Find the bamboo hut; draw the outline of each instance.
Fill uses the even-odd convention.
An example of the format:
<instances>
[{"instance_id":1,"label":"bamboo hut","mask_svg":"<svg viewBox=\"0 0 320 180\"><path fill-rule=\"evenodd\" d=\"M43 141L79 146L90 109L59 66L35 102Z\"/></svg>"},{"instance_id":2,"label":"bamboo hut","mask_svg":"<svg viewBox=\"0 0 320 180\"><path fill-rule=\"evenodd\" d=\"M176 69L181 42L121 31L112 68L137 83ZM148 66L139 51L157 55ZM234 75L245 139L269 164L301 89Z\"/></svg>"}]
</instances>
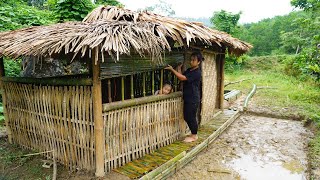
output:
<instances>
[{"instance_id":1,"label":"bamboo hut","mask_svg":"<svg viewBox=\"0 0 320 180\"><path fill-rule=\"evenodd\" d=\"M121 8L109 6L97 8L85 18L83 22L69 22L45 26L32 27L18 30L0 33L0 65L1 84L6 125L10 142L18 144L23 147L38 151L48 151L47 157L52 158L51 150L55 152L57 161L65 165L71 170L81 169L94 170L97 176L103 176L111 170L169 144L178 139L181 134L187 131L182 115L182 99L178 81L173 75L162 69L167 64L186 63L192 51L197 50L201 51L204 56L205 60L202 64L202 87L201 120L203 124L222 108L223 99L224 61L226 51L232 54L239 55L243 54L250 49L251 45L232 37L226 33L211 29L198 22L191 23L186 21L162 16L148 12L136 12ZM66 59L70 62L78 60L86 63L88 71L84 74L68 76L33 78L17 77L6 77L3 66L3 57L17 58L25 56L34 57L40 61L33 66L41 66L41 59L46 58ZM171 81L174 87L174 92L168 95L154 96L154 91L161 88L166 81Z\"/></svg>"}]
</instances>

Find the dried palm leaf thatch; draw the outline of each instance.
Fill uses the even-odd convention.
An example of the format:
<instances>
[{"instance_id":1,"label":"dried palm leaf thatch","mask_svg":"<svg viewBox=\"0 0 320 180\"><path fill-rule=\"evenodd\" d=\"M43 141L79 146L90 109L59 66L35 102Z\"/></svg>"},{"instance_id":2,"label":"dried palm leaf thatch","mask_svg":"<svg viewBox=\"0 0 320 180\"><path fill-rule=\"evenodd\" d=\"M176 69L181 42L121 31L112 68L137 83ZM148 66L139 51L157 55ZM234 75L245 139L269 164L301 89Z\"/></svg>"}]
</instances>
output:
<instances>
[{"instance_id":1,"label":"dried palm leaf thatch","mask_svg":"<svg viewBox=\"0 0 320 180\"><path fill-rule=\"evenodd\" d=\"M189 42L199 40L207 45L216 44L220 46L224 45L228 47L229 53L237 55L243 54L251 49L252 45L249 44L231 36L227 33L212 29L205 26L201 23L197 22L187 22L187 21L159 15L146 11L140 12L136 12L121 8L112 6L99 6L90 13L84 18L83 22L93 22L100 19L121 21L132 22L151 22L160 24L164 26L168 32L168 36L170 37L181 45L187 44L189 47Z\"/></svg>"},{"instance_id":2,"label":"dried palm leaf thatch","mask_svg":"<svg viewBox=\"0 0 320 180\"><path fill-rule=\"evenodd\" d=\"M167 32L163 25L151 22L139 22L135 23L131 22L99 20L91 23L85 22L71 22L63 23L47 26L32 27L14 31L6 32L0 34L0 56L3 55L16 58L22 55L29 56L50 56L59 53L74 53L74 57L80 52L82 56L94 49L96 53L101 53L102 59L103 62L103 52L108 52L111 56L116 56L119 61L119 54L130 54L130 50L132 49L139 53L141 56L150 55L153 60L161 61L161 53L165 50L171 50L168 42L166 38Z\"/></svg>"}]
</instances>

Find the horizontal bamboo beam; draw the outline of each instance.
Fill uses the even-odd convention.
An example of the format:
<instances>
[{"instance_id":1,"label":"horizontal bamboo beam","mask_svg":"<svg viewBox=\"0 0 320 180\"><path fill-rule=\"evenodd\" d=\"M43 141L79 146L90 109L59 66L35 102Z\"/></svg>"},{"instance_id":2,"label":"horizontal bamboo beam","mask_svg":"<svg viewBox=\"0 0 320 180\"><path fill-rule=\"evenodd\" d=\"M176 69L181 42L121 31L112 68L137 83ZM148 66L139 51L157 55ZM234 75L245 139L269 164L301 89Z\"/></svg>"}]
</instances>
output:
<instances>
[{"instance_id":1,"label":"horizontal bamboo beam","mask_svg":"<svg viewBox=\"0 0 320 180\"><path fill-rule=\"evenodd\" d=\"M2 81L7 82L25 83L28 84L34 84L53 85L78 85L91 86L92 84L92 79L88 78L66 78L68 77L60 78L39 78L21 77L2 77Z\"/></svg>"},{"instance_id":2,"label":"horizontal bamboo beam","mask_svg":"<svg viewBox=\"0 0 320 180\"><path fill-rule=\"evenodd\" d=\"M106 112L112 110L124 108L138 105L143 104L159 101L161 100L173 98L180 97L182 96L182 92L175 92L167 95L158 95L143 97L134 99L130 99L126 100L103 104L103 112Z\"/></svg>"}]
</instances>

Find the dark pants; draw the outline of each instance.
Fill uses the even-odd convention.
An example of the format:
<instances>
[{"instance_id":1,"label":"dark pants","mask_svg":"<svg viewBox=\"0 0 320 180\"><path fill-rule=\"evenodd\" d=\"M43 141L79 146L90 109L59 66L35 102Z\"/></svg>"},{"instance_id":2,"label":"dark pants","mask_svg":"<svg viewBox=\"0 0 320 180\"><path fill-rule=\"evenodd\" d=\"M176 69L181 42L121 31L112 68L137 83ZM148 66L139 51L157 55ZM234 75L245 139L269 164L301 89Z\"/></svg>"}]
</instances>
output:
<instances>
[{"instance_id":1,"label":"dark pants","mask_svg":"<svg viewBox=\"0 0 320 180\"><path fill-rule=\"evenodd\" d=\"M197 116L197 111L199 104L200 103L189 103L185 102L184 105L184 110L183 108L184 115L184 119L188 125L189 129L190 129L192 134L197 134L198 129Z\"/></svg>"}]
</instances>

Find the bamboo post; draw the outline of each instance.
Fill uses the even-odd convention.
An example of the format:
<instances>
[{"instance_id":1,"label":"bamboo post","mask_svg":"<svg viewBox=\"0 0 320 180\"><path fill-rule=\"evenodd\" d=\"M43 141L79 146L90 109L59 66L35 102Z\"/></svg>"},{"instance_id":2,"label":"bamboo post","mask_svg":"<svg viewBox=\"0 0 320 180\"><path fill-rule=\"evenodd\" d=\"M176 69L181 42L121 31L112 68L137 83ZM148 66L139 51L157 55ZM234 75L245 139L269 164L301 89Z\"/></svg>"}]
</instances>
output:
<instances>
[{"instance_id":1,"label":"bamboo post","mask_svg":"<svg viewBox=\"0 0 320 180\"><path fill-rule=\"evenodd\" d=\"M100 69L100 63L98 60L98 48L95 48L92 59L93 81L93 112L94 122L95 144L95 151L96 171L95 175L98 177L102 177L105 175L104 166L104 138L103 129L104 123L103 125L102 110L102 97L101 90Z\"/></svg>"},{"instance_id":2,"label":"bamboo post","mask_svg":"<svg viewBox=\"0 0 320 180\"><path fill-rule=\"evenodd\" d=\"M161 68L160 75L160 90L162 90L163 86L164 72L163 68L162 70Z\"/></svg>"},{"instance_id":3,"label":"bamboo post","mask_svg":"<svg viewBox=\"0 0 320 180\"><path fill-rule=\"evenodd\" d=\"M124 99L124 88L125 90L124 83L124 78L122 75L121 80L121 96L122 102Z\"/></svg>"},{"instance_id":4,"label":"bamboo post","mask_svg":"<svg viewBox=\"0 0 320 180\"><path fill-rule=\"evenodd\" d=\"M3 83L2 78L5 77L5 73L3 57L0 57L0 87L2 91L2 95L3 111L4 117L5 119L6 129L8 136L9 143L11 144L13 143L12 139L12 135L11 130L9 124L9 120L6 109L6 99L4 87Z\"/></svg>"},{"instance_id":5,"label":"bamboo post","mask_svg":"<svg viewBox=\"0 0 320 180\"><path fill-rule=\"evenodd\" d=\"M111 81L112 80L108 79L108 99L109 103L112 102L111 91Z\"/></svg>"},{"instance_id":6,"label":"bamboo post","mask_svg":"<svg viewBox=\"0 0 320 180\"><path fill-rule=\"evenodd\" d=\"M219 91L220 97L219 101L220 103L219 108L222 109L223 109L224 95L224 70L225 58L225 54L223 54L221 55L220 64L220 75L219 75L221 79L220 80L220 93ZM223 48L223 52L225 52L225 48Z\"/></svg>"},{"instance_id":7,"label":"bamboo post","mask_svg":"<svg viewBox=\"0 0 320 180\"><path fill-rule=\"evenodd\" d=\"M175 93L177 91L178 83L177 77L174 75L173 74L174 81L173 79L174 89Z\"/></svg>"},{"instance_id":8,"label":"bamboo post","mask_svg":"<svg viewBox=\"0 0 320 180\"><path fill-rule=\"evenodd\" d=\"M156 93L155 92L155 83L154 78L155 74L154 76L154 71L152 71L152 94Z\"/></svg>"},{"instance_id":9,"label":"bamboo post","mask_svg":"<svg viewBox=\"0 0 320 180\"><path fill-rule=\"evenodd\" d=\"M57 160L57 155L54 149L53 152L53 173L52 180L56 180L57 178L56 179L57 175L57 163L56 158Z\"/></svg>"},{"instance_id":10,"label":"bamboo post","mask_svg":"<svg viewBox=\"0 0 320 180\"><path fill-rule=\"evenodd\" d=\"M135 98L134 97L134 86L133 75L130 76L130 80L131 84L130 82L131 88L131 99Z\"/></svg>"},{"instance_id":11,"label":"bamboo post","mask_svg":"<svg viewBox=\"0 0 320 180\"><path fill-rule=\"evenodd\" d=\"M145 98L146 94L146 74L144 71L143 76L143 95Z\"/></svg>"}]
</instances>

